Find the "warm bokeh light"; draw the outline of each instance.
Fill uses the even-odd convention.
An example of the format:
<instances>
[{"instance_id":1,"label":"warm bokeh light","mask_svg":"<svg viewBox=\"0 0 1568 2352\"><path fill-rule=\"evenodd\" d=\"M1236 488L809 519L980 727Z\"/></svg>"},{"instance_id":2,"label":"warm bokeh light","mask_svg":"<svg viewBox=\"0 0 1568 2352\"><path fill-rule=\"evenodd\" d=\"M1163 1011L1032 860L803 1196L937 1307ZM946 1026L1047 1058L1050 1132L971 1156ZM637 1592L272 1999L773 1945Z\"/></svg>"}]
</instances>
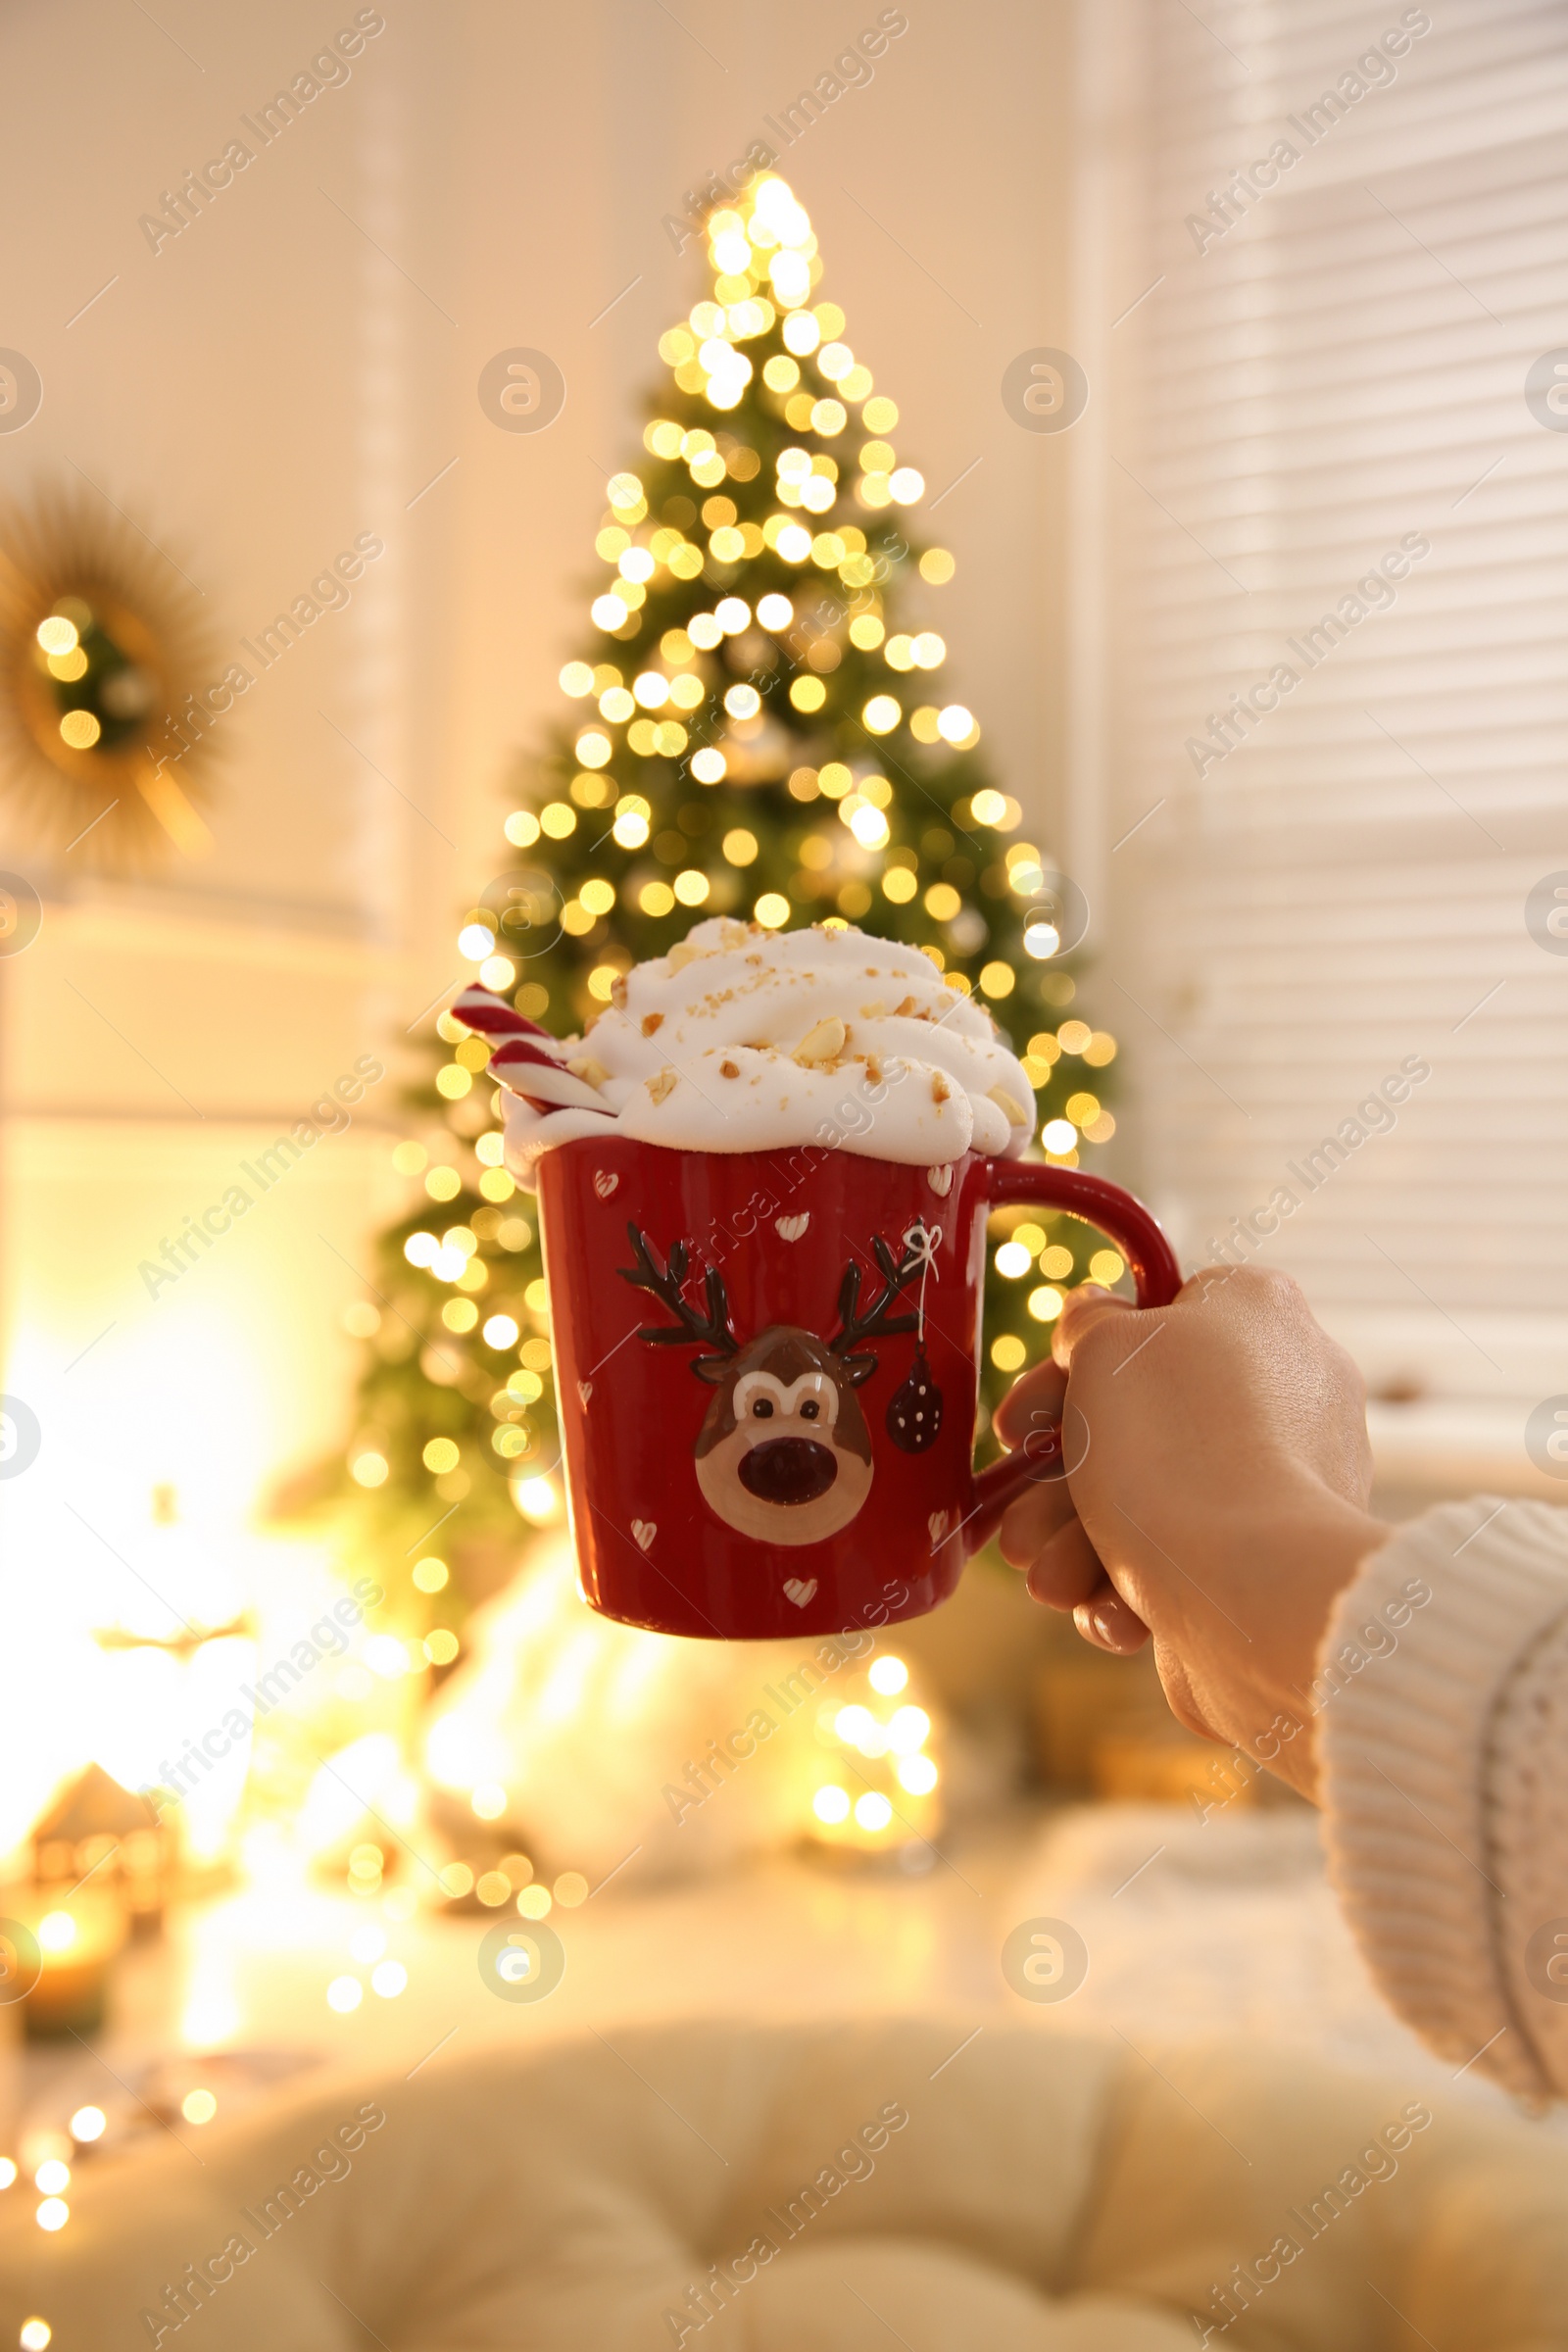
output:
<instances>
[{"instance_id":1,"label":"warm bokeh light","mask_svg":"<svg viewBox=\"0 0 1568 2352\"><path fill-rule=\"evenodd\" d=\"M560 1499L553 1480L548 1477L533 1477L522 1480L514 1491L518 1511L534 1525L547 1525L557 1516L560 1508Z\"/></svg>"},{"instance_id":2,"label":"warm bokeh light","mask_svg":"<svg viewBox=\"0 0 1568 2352\"><path fill-rule=\"evenodd\" d=\"M913 1704L897 1708L886 1729L888 1746L898 1755L908 1756L916 1752L924 1743L931 1730L931 1720L924 1710Z\"/></svg>"}]
</instances>

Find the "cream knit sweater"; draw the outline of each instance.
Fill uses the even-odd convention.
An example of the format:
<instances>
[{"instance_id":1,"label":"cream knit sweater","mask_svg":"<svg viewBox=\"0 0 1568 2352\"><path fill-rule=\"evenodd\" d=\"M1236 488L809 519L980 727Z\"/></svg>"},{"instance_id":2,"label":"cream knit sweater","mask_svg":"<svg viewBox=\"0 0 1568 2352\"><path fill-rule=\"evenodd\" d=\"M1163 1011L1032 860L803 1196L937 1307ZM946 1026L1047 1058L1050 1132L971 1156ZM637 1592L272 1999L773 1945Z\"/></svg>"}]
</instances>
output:
<instances>
[{"instance_id":1,"label":"cream knit sweater","mask_svg":"<svg viewBox=\"0 0 1568 2352\"><path fill-rule=\"evenodd\" d=\"M1473 2067L1526 2096L1568 2095L1568 1510L1484 1496L1431 1510L1370 1555L1333 1612L1314 1691L1325 1825L1332 1873L1350 1926L1387 1999L1459 2072Z\"/></svg>"}]
</instances>

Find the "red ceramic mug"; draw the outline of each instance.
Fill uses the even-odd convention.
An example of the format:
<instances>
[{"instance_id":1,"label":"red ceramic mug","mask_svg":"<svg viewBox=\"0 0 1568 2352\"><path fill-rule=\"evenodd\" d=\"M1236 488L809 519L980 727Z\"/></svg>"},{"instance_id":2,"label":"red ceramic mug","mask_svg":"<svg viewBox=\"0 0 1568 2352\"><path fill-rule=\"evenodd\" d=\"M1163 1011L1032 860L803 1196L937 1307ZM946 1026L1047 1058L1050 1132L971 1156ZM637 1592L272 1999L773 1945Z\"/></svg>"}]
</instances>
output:
<instances>
[{"instance_id":1,"label":"red ceramic mug","mask_svg":"<svg viewBox=\"0 0 1568 2352\"><path fill-rule=\"evenodd\" d=\"M976 1476L972 1463L988 1211L1017 1201L1072 1212L1106 1234L1128 1261L1142 1305L1166 1304L1182 1277L1152 1215L1120 1188L1073 1169L969 1154L948 1166L915 1167L821 1148L728 1154L674 1150L609 1135L571 1141L543 1152L537 1178L570 1520L584 1597L606 1616L673 1635L732 1640L833 1632L919 1616L951 1595L965 1560L995 1530L1008 1501L1031 1480L1054 1473L1061 1454L1056 1426Z\"/></svg>"}]
</instances>

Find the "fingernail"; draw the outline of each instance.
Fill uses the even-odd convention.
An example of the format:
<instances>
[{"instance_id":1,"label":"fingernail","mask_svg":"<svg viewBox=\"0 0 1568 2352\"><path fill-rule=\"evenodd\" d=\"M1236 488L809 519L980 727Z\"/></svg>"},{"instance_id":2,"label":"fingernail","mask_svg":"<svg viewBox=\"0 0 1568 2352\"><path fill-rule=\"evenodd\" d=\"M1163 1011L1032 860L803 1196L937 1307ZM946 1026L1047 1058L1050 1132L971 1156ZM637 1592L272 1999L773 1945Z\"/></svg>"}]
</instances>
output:
<instances>
[{"instance_id":1,"label":"fingernail","mask_svg":"<svg viewBox=\"0 0 1568 2352\"><path fill-rule=\"evenodd\" d=\"M1113 1646L1113 1635L1105 1614L1100 1610L1093 1610L1091 1614L1091 1623L1099 1640L1107 1647Z\"/></svg>"}]
</instances>

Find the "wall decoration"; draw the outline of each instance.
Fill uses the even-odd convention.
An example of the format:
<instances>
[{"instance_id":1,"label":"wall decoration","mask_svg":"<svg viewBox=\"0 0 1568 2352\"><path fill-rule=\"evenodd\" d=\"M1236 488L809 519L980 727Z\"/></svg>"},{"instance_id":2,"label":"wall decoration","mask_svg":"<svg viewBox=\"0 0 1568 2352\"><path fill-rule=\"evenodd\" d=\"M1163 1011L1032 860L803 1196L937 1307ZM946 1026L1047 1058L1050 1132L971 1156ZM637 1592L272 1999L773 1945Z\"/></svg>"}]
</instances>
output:
<instances>
[{"instance_id":1,"label":"wall decoration","mask_svg":"<svg viewBox=\"0 0 1568 2352\"><path fill-rule=\"evenodd\" d=\"M172 845L188 858L207 854L213 839L201 812L212 765L210 682L220 676L215 628L201 592L146 535L103 495L88 487L47 489L0 514L0 792L43 845L103 870L141 868ZM188 713L199 697L205 716L198 723Z\"/></svg>"}]
</instances>

